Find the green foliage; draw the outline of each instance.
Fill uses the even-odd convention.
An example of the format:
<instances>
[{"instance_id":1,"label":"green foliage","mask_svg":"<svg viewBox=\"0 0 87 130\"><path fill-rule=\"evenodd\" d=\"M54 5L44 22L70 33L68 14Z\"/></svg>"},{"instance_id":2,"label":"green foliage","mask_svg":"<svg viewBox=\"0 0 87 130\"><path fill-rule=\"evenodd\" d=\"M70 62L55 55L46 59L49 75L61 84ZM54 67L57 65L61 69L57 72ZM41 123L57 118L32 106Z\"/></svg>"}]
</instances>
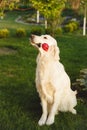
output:
<instances>
[{"instance_id":1,"label":"green foliage","mask_svg":"<svg viewBox=\"0 0 87 130\"><path fill-rule=\"evenodd\" d=\"M31 33L32 34L40 35L43 34L43 29L37 27L33 27L35 28L32 28Z\"/></svg>"},{"instance_id":2,"label":"green foliage","mask_svg":"<svg viewBox=\"0 0 87 130\"><path fill-rule=\"evenodd\" d=\"M45 34L53 35L52 34L52 30L49 26L46 30L45 28Z\"/></svg>"},{"instance_id":3,"label":"green foliage","mask_svg":"<svg viewBox=\"0 0 87 130\"><path fill-rule=\"evenodd\" d=\"M9 34L9 30L7 29L1 29L0 32L0 38L4 38L8 37Z\"/></svg>"},{"instance_id":4,"label":"green foliage","mask_svg":"<svg viewBox=\"0 0 87 130\"><path fill-rule=\"evenodd\" d=\"M0 12L0 17L3 16L4 16L4 12L2 12L4 11Z\"/></svg>"},{"instance_id":5,"label":"green foliage","mask_svg":"<svg viewBox=\"0 0 87 130\"><path fill-rule=\"evenodd\" d=\"M12 10L15 6L16 8L16 3L20 2L18 1L20 0L1 0L0 3L0 12L1 12L8 8L8 9Z\"/></svg>"},{"instance_id":6,"label":"green foliage","mask_svg":"<svg viewBox=\"0 0 87 130\"><path fill-rule=\"evenodd\" d=\"M63 1L57 0L44 0L46 1L42 0L38 0L40 1L34 0L29 0L31 1L33 6L35 9L40 11L40 12L50 24L48 25L51 25L52 35L54 35L55 30L58 24L58 21L60 18L61 13L65 6L65 4L67 0L61 0Z\"/></svg>"},{"instance_id":7,"label":"green foliage","mask_svg":"<svg viewBox=\"0 0 87 130\"><path fill-rule=\"evenodd\" d=\"M73 25L74 30L77 30L79 27L79 22L75 21L71 21L72 27Z\"/></svg>"},{"instance_id":8,"label":"green foliage","mask_svg":"<svg viewBox=\"0 0 87 130\"><path fill-rule=\"evenodd\" d=\"M16 31L16 36L18 37L22 37L26 36L26 32L24 28L18 28Z\"/></svg>"},{"instance_id":9,"label":"green foliage","mask_svg":"<svg viewBox=\"0 0 87 130\"><path fill-rule=\"evenodd\" d=\"M13 2L9 4L9 8L11 11L14 7L14 3Z\"/></svg>"},{"instance_id":10,"label":"green foliage","mask_svg":"<svg viewBox=\"0 0 87 130\"><path fill-rule=\"evenodd\" d=\"M56 27L54 34L55 32L55 36L56 35L62 34L63 31L61 27L57 28ZM46 29L45 28L45 33L53 36L53 32L51 28L50 27Z\"/></svg>"},{"instance_id":11,"label":"green foliage","mask_svg":"<svg viewBox=\"0 0 87 130\"><path fill-rule=\"evenodd\" d=\"M66 27L63 27L64 32L73 32L73 26L71 24L67 24L67 25L64 26Z\"/></svg>"},{"instance_id":12,"label":"green foliage","mask_svg":"<svg viewBox=\"0 0 87 130\"><path fill-rule=\"evenodd\" d=\"M62 34L63 30L62 27L60 27L56 29L55 32L56 35L61 34Z\"/></svg>"},{"instance_id":13,"label":"green foliage","mask_svg":"<svg viewBox=\"0 0 87 130\"><path fill-rule=\"evenodd\" d=\"M31 0L32 3L34 7L35 8L41 12L45 17L45 18L54 17L58 17L60 15L61 11L65 6L65 4L66 0L61 0L63 1L57 0L58 1L54 0L44 0L46 1L42 0L38 0L40 1L35 0Z\"/></svg>"},{"instance_id":14,"label":"green foliage","mask_svg":"<svg viewBox=\"0 0 87 130\"><path fill-rule=\"evenodd\" d=\"M4 17L4 12L2 10L0 13L0 19L3 19Z\"/></svg>"},{"instance_id":15,"label":"green foliage","mask_svg":"<svg viewBox=\"0 0 87 130\"><path fill-rule=\"evenodd\" d=\"M68 24L63 27L63 30L66 32L72 32L78 29L79 27L79 23L75 21L70 21Z\"/></svg>"},{"instance_id":16,"label":"green foliage","mask_svg":"<svg viewBox=\"0 0 87 130\"><path fill-rule=\"evenodd\" d=\"M30 3L31 5L30 0L20 0L20 4L21 2L20 6L23 8L21 9L29 7L29 5Z\"/></svg>"}]
</instances>

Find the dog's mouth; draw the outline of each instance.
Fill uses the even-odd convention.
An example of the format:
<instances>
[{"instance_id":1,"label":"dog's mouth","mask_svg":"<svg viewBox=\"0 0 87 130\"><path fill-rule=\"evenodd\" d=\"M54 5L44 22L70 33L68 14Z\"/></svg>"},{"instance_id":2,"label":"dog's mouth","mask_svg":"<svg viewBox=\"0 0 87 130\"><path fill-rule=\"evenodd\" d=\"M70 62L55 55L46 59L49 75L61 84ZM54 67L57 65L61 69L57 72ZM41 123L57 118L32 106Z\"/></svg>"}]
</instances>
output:
<instances>
[{"instance_id":1,"label":"dog's mouth","mask_svg":"<svg viewBox=\"0 0 87 130\"><path fill-rule=\"evenodd\" d=\"M41 47L41 43L36 43L36 45L40 48Z\"/></svg>"},{"instance_id":2,"label":"dog's mouth","mask_svg":"<svg viewBox=\"0 0 87 130\"><path fill-rule=\"evenodd\" d=\"M41 47L41 43L36 43L30 39L32 45L39 48Z\"/></svg>"},{"instance_id":3,"label":"dog's mouth","mask_svg":"<svg viewBox=\"0 0 87 130\"><path fill-rule=\"evenodd\" d=\"M41 47L41 43L35 43L34 39L35 35L31 35L30 40L31 44L36 47L40 47L39 48Z\"/></svg>"}]
</instances>

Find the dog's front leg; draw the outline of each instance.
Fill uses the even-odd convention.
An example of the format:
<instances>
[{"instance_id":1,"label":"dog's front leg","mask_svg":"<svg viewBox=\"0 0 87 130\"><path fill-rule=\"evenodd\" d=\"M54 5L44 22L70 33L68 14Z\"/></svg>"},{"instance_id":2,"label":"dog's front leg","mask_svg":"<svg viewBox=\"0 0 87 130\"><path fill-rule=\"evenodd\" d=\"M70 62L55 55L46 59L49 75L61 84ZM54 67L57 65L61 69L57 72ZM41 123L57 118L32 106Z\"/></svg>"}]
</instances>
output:
<instances>
[{"instance_id":1,"label":"dog's front leg","mask_svg":"<svg viewBox=\"0 0 87 130\"><path fill-rule=\"evenodd\" d=\"M47 93L46 87L47 83L46 85L46 80L44 81L43 79L41 82L41 87L46 100L47 100L48 103L53 103L53 97Z\"/></svg>"},{"instance_id":2,"label":"dog's front leg","mask_svg":"<svg viewBox=\"0 0 87 130\"><path fill-rule=\"evenodd\" d=\"M61 95L62 93L60 91L60 94L56 92L54 95L54 102L51 108L51 110L48 117L46 124L49 125L53 124L54 122L55 116L58 110L59 102L60 104Z\"/></svg>"},{"instance_id":3,"label":"dog's front leg","mask_svg":"<svg viewBox=\"0 0 87 130\"><path fill-rule=\"evenodd\" d=\"M44 97L41 97L41 101L42 109L42 115L38 123L40 126L44 125L46 121L47 117L47 102Z\"/></svg>"}]
</instances>

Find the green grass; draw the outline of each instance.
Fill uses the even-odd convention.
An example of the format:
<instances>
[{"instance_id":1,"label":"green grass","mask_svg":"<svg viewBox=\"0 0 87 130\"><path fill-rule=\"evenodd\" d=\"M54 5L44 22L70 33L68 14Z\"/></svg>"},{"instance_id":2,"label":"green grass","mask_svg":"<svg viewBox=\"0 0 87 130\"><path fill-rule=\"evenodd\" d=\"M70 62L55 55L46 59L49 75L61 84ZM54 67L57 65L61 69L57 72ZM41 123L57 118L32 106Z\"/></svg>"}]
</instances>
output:
<instances>
[{"instance_id":1,"label":"green grass","mask_svg":"<svg viewBox=\"0 0 87 130\"><path fill-rule=\"evenodd\" d=\"M18 38L11 36L7 37L9 38L0 39L0 48L3 47L7 47L11 49L16 50L16 54L4 55L0 55L0 130L54 130L52 129L59 130L87 130L87 104L78 100L78 104L77 107L76 105L77 115L73 115L69 112L65 113L61 113L61 112L56 116L55 123L51 126L46 126L39 127L37 123L41 115L41 110L40 101L35 86L35 81L34 83L35 76L36 62L35 62L38 51L30 45L28 36L23 38ZM71 77L71 81L74 82L77 77L78 77L80 69L86 68L87 66L87 37L78 36L72 35L60 35L62 36L57 36L56 38L58 42L58 46L60 47L60 53L61 61L64 65L67 72L70 76ZM33 27L31 25L27 25L19 24L14 22L15 18L19 15L20 12L12 13L13 12L8 12L4 20L0 21L0 28L1 28L5 27L10 29L13 33L16 28L20 27L24 27L25 29L30 31Z\"/></svg>"},{"instance_id":2,"label":"green grass","mask_svg":"<svg viewBox=\"0 0 87 130\"><path fill-rule=\"evenodd\" d=\"M71 78L72 82L75 81L76 78L78 77L80 69L86 68L87 66L87 57L86 59L87 55L87 36L85 37L81 36L69 35L62 35L64 36L59 37L61 36L57 37L58 45L60 48L60 55L62 63L65 65L66 70L69 74Z\"/></svg>"}]
</instances>

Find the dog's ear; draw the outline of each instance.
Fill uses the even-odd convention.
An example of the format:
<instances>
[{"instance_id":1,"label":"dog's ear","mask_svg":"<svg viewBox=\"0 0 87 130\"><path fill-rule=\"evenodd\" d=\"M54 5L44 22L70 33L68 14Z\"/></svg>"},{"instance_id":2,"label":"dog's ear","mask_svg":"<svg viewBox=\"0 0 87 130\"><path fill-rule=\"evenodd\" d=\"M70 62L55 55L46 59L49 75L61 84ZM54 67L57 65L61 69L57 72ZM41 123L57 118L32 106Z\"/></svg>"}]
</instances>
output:
<instances>
[{"instance_id":1,"label":"dog's ear","mask_svg":"<svg viewBox=\"0 0 87 130\"><path fill-rule=\"evenodd\" d=\"M58 47L57 46L56 44L54 47L54 56L55 60L60 60L59 54L60 52Z\"/></svg>"},{"instance_id":2,"label":"dog's ear","mask_svg":"<svg viewBox=\"0 0 87 130\"><path fill-rule=\"evenodd\" d=\"M55 60L60 60L59 54L60 52L58 47L56 46L58 45L55 45L51 46L51 52Z\"/></svg>"}]
</instances>

